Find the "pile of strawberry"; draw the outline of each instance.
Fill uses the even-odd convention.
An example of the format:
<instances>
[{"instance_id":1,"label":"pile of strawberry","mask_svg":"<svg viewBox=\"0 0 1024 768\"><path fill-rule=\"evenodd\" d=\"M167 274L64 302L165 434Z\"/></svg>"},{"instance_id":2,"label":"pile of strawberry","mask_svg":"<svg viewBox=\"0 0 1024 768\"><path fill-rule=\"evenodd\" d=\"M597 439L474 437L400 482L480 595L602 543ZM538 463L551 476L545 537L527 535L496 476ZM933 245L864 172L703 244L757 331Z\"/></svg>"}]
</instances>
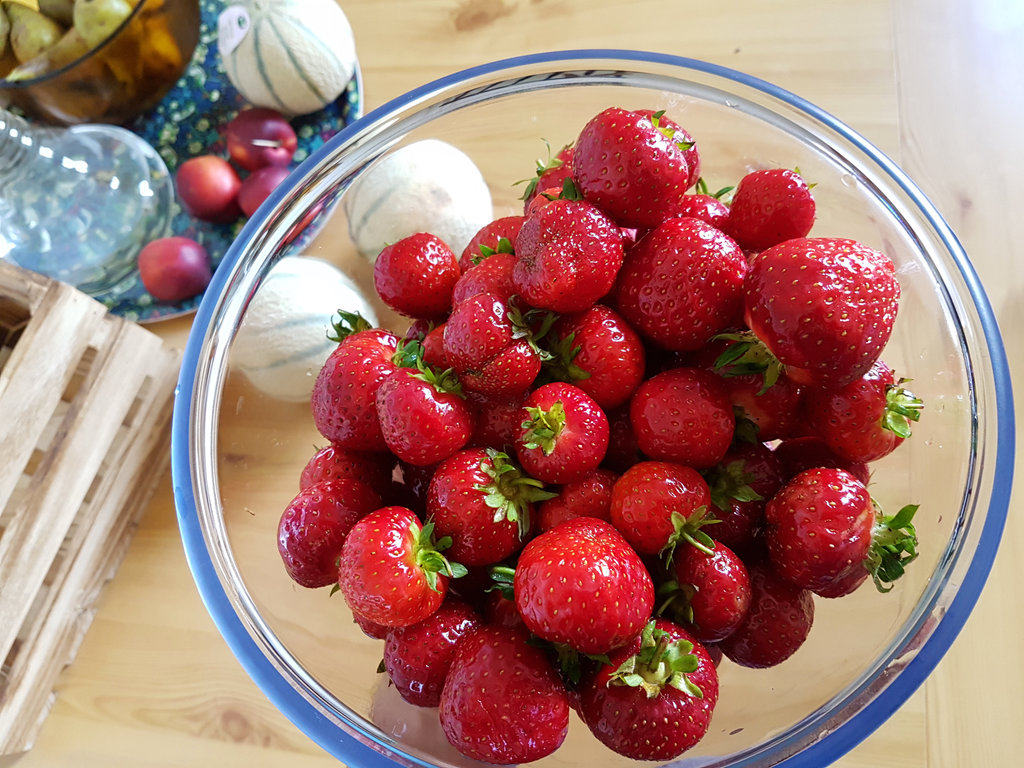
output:
<instances>
[{"instance_id":1,"label":"pile of strawberry","mask_svg":"<svg viewBox=\"0 0 1024 768\"><path fill-rule=\"evenodd\" d=\"M384 248L375 264L375 287L385 304L413 320L403 338L343 313L336 324L339 343L319 374L312 397L314 424L330 443L311 458L279 525L279 549L290 577L306 588L336 585L365 634L385 640L381 669L409 703L437 709L449 742L468 757L502 765L537 760L562 744L572 708L602 743L631 759L667 761L703 738L719 695L717 666L724 658L747 667L776 666L798 650L812 627L814 599L846 596L870 578L886 592L917 553L912 504L887 517L868 494L869 466L907 438L922 406L880 356L891 334L901 292L890 258L853 240L809 237L816 209L808 184L793 170L755 170L742 178L728 202L706 192L695 140L662 113L610 108L593 118L527 190L524 214L500 218L485 226L459 256L432 234L416 234Z\"/></svg>"}]
</instances>

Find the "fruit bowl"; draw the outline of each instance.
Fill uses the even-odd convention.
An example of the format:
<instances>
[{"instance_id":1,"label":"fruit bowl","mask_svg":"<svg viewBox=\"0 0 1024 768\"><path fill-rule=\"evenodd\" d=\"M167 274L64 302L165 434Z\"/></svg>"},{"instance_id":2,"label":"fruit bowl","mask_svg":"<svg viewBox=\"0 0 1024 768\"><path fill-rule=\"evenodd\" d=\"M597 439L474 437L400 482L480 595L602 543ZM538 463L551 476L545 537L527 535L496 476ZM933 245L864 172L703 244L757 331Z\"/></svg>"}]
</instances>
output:
<instances>
[{"instance_id":1,"label":"fruit bowl","mask_svg":"<svg viewBox=\"0 0 1024 768\"><path fill-rule=\"evenodd\" d=\"M349 236L345 197L377 161L411 142L432 137L453 144L475 161L491 189L495 217L522 213L518 180L532 175L537 156L574 139L586 121L609 106L663 110L699 142L703 177L714 190L757 168L797 168L814 186L817 212L813 235L854 238L891 256L902 288L900 311L883 356L925 402L925 413L901 448L872 465L870 488L874 499L890 514L909 502L920 505L915 521L920 555L891 591L881 595L868 585L841 599L815 598L814 625L806 642L789 660L765 670L721 662L719 699L707 736L672 764L686 766L821 766L836 760L886 720L927 677L961 629L986 580L1005 522L1013 463L1014 423L1008 371L995 319L967 256L931 203L893 162L841 122L791 93L730 69L667 55L626 51L569 51L522 57L464 71L414 90L351 124L299 167L246 225L226 256L198 311L184 357L174 414L173 475L180 527L190 567L209 612L240 662L275 705L323 748L350 766L449 766L479 764L451 748L440 729L436 710L406 704L376 671L383 646L356 627L342 597L295 585L282 567L276 546L278 520L297 490L299 474L317 446L323 445L307 403L280 402L260 392L239 369L239 338L250 321L246 312L277 260L293 254L293 231L314 211L341 197L317 238L302 251L343 268L384 325L401 334L409 323L375 299L372 262L359 255ZM574 715L564 744L538 766L629 765L632 761L608 751ZM266 366L278 364L281 351L267 344Z\"/></svg>"}]
</instances>

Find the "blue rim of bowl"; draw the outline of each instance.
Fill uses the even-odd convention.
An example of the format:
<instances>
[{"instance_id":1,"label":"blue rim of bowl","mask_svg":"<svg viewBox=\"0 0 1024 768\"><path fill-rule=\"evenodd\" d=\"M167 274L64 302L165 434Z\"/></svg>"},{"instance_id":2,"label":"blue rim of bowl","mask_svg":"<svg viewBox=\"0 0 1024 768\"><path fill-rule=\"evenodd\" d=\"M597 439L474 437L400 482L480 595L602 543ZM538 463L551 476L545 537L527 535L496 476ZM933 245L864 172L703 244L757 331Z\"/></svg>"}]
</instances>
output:
<instances>
[{"instance_id":1,"label":"blue rim of bowl","mask_svg":"<svg viewBox=\"0 0 1024 768\"><path fill-rule=\"evenodd\" d=\"M301 164L248 223L227 253L199 307L184 352L172 419L172 473L179 525L187 559L202 598L217 627L251 678L284 715L322 748L356 768L384 768L395 765L383 743L376 749L347 733L290 686L253 640L222 588L199 524L190 465L190 410L202 341L208 330L217 300L246 240L262 226L268 215L296 186L305 168L314 166L369 123L438 91L496 72L521 67L591 60L653 63L690 70L730 80L781 101L821 123L858 148L905 193L946 248L965 283L984 334L991 369L994 406L999 416L989 506L974 555L958 589L940 621L918 652L899 673L899 684L890 685L827 735L775 764L787 768L821 768L847 753L893 714L928 676L952 644L975 605L990 572L1004 528L1012 484L1015 446L1012 388L1004 347L992 307L963 247L935 207L909 177L879 149L829 113L790 92L757 77L716 64L670 54L622 49L582 49L555 51L507 58L456 72L409 91L349 124ZM765 755L754 754L734 766L751 766ZM431 765L405 752L400 755L411 764ZM776 754L785 754L786 742L775 746Z\"/></svg>"}]
</instances>

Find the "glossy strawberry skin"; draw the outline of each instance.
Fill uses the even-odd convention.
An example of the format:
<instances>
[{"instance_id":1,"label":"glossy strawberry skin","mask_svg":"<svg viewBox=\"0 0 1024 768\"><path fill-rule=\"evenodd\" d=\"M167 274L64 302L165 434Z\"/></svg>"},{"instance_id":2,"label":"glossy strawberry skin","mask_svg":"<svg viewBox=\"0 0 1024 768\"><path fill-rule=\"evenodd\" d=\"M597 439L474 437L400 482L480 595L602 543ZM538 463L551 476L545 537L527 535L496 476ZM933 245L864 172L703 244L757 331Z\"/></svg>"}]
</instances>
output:
<instances>
[{"instance_id":1,"label":"glossy strawberry skin","mask_svg":"<svg viewBox=\"0 0 1024 768\"><path fill-rule=\"evenodd\" d=\"M396 687L402 698L414 705L424 707L437 707L458 640L480 624L480 618L468 604L449 595L435 613L416 624L389 630L386 635L383 655L384 665L390 680Z\"/></svg>"},{"instance_id":2,"label":"glossy strawberry skin","mask_svg":"<svg viewBox=\"0 0 1024 768\"><path fill-rule=\"evenodd\" d=\"M609 427L606 415L591 397L574 385L561 382L555 382L538 387L523 400L523 423L515 444L516 454L525 471L530 475L546 483L567 483L578 479L597 468L605 457L609 439ZM535 445L536 438L530 408L550 412L557 406L561 407L564 417L555 435L550 440L550 445Z\"/></svg>"},{"instance_id":3,"label":"glossy strawberry skin","mask_svg":"<svg viewBox=\"0 0 1024 768\"><path fill-rule=\"evenodd\" d=\"M668 219L643 237L627 253L615 285L615 306L639 333L659 346L673 350L694 350L703 347L715 334L741 323L743 315L743 289L747 263L742 250L728 236L701 220L686 217Z\"/></svg>"},{"instance_id":4,"label":"glossy strawberry skin","mask_svg":"<svg viewBox=\"0 0 1024 768\"><path fill-rule=\"evenodd\" d=\"M482 246L494 251L498 251L502 237L513 244L525 218L525 216L513 215L496 219L484 225L481 229L477 231L464 248L459 258L459 266L463 273L482 262L483 258Z\"/></svg>"},{"instance_id":5,"label":"glossy strawberry skin","mask_svg":"<svg viewBox=\"0 0 1024 768\"><path fill-rule=\"evenodd\" d=\"M744 556L754 551L760 538L764 523L764 509L767 502L783 485L786 478L781 460L770 448L760 442L750 443L735 441L720 463L704 473L711 489L712 513L719 522L704 529L712 538Z\"/></svg>"},{"instance_id":6,"label":"glossy strawberry skin","mask_svg":"<svg viewBox=\"0 0 1024 768\"><path fill-rule=\"evenodd\" d=\"M735 663L748 668L768 668L780 664L792 656L806 641L814 621L814 603L812 593L791 584L774 573L765 563L747 563L751 586L751 603L744 620L736 630L718 644L725 656Z\"/></svg>"},{"instance_id":7,"label":"glossy strawberry skin","mask_svg":"<svg viewBox=\"0 0 1024 768\"><path fill-rule=\"evenodd\" d=\"M455 285L452 294L452 303L456 305L480 293L494 294L506 302L516 291L513 279L513 272L518 259L514 254L498 252L485 258L477 264L464 271Z\"/></svg>"},{"instance_id":8,"label":"glossy strawberry skin","mask_svg":"<svg viewBox=\"0 0 1024 768\"><path fill-rule=\"evenodd\" d=\"M385 443L394 455L403 461L418 466L428 466L438 463L463 447L472 436L474 413L464 398L450 391L442 391L424 379L419 371L413 368L399 368L382 381L375 396L375 405Z\"/></svg>"},{"instance_id":9,"label":"glossy strawberry skin","mask_svg":"<svg viewBox=\"0 0 1024 768\"><path fill-rule=\"evenodd\" d=\"M781 465L784 479L788 480L804 470L821 467L842 469L850 473L866 486L870 483L870 467L864 462L853 462L839 456L817 436L803 436L783 440L777 444L773 451Z\"/></svg>"},{"instance_id":10,"label":"glossy strawberry skin","mask_svg":"<svg viewBox=\"0 0 1024 768\"><path fill-rule=\"evenodd\" d=\"M788 375L801 384L841 386L861 376L869 370L888 341L897 315L900 290L892 261L885 255L853 240L833 238L801 238L787 241L752 256L744 288L745 318L747 325L785 367Z\"/></svg>"},{"instance_id":11,"label":"glossy strawberry skin","mask_svg":"<svg viewBox=\"0 0 1024 768\"><path fill-rule=\"evenodd\" d=\"M719 642L734 632L745 619L751 600L750 577L743 562L727 545L717 542L710 555L684 543L676 548L673 558L673 569L676 582L690 594L689 607L692 617L684 625L702 644Z\"/></svg>"},{"instance_id":12,"label":"glossy strawberry skin","mask_svg":"<svg viewBox=\"0 0 1024 768\"><path fill-rule=\"evenodd\" d=\"M552 328L548 346L557 349L567 348L571 359L568 364L554 368L556 378L573 383L593 398L602 409L613 409L625 403L643 380L646 360L645 348L639 335L619 313L602 304L596 304L583 312L562 316Z\"/></svg>"},{"instance_id":13,"label":"glossy strawberry skin","mask_svg":"<svg viewBox=\"0 0 1024 768\"><path fill-rule=\"evenodd\" d=\"M619 228L597 207L581 200L558 199L551 202L527 218L515 241L515 252L518 258L513 277L517 293L532 306L562 313L577 312L589 308L611 290L623 258L623 245Z\"/></svg>"},{"instance_id":14,"label":"glossy strawberry skin","mask_svg":"<svg viewBox=\"0 0 1024 768\"><path fill-rule=\"evenodd\" d=\"M726 231L730 211L729 207L718 198L705 194L691 193L682 197L677 208L676 215L683 217L693 217L701 220L721 231Z\"/></svg>"},{"instance_id":15,"label":"glossy strawberry skin","mask_svg":"<svg viewBox=\"0 0 1024 768\"><path fill-rule=\"evenodd\" d=\"M584 198L605 210L622 226L650 230L674 214L680 200L696 179L695 146L690 152L679 143L690 143L691 138L676 124L663 116L658 121L661 128L655 125L650 111L630 111L612 106L598 114L585 125L575 143L576 149L573 159L573 178ZM675 129L677 136L666 135Z\"/></svg>"},{"instance_id":16,"label":"glossy strawberry skin","mask_svg":"<svg viewBox=\"0 0 1024 768\"><path fill-rule=\"evenodd\" d=\"M346 338L331 352L316 379L311 397L311 405L314 422L321 435L340 447L348 450L377 451L387 450L375 408L376 391L381 382L398 367L392 360L397 348L398 338L392 333L376 329L356 332Z\"/></svg>"},{"instance_id":17,"label":"glossy strawberry skin","mask_svg":"<svg viewBox=\"0 0 1024 768\"><path fill-rule=\"evenodd\" d=\"M522 551L516 566L513 586L516 604L527 627L536 635L551 642L564 643L583 653L600 654L629 643L650 617L654 601L653 584L643 562L611 523L591 518L578 517L565 522L531 540Z\"/></svg>"},{"instance_id":18,"label":"glossy strawberry skin","mask_svg":"<svg viewBox=\"0 0 1024 768\"><path fill-rule=\"evenodd\" d=\"M300 491L287 505L279 521L278 530L278 549L286 570L293 581L305 588L318 588L335 583L337 576L337 561L347 536L357 521L377 508L380 503L380 496L366 484L353 478L341 477L312 484Z\"/></svg>"},{"instance_id":19,"label":"glossy strawberry skin","mask_svg":"<svg viewBox=\"0 0 1024 768\"><path fill-rule=\"evenodd\" d=\"M343 449L330 443L315 452L307 462L300 474L299 485L300 491L319 482L341 478L348 478L362 481L380 494L391 479L394 459L382 453L365 453Z\"/></svg>"},{"instance_id":20,"label":"glossy strawberry skin","mask_svg":"<svg viewBox=\"0 0 1024 768\"><path fill-rule=\"evenodd\" d=\"M839 469L817 468L802 472L787 482L769 501L765 510L765 538L773 567L780 576L796 586L827 596L835 596L837 585L842 585L844 593L857 587L870 575L865 567L876 517L874 504L866 488L848 472Z\"/></svg>"},{"instance_id":21,"label":"glossy strawberry skin","mask_svg":"<svg viewBox=\"0 0 1024 768\"><path fill-rule=\"evenodd\" d=\"M461 272L455 253L439 238L429 233L416 233L387 246L379 254L374 264L374 286L382 301L398 313L418 319L436 319L445 316L451 307L452 292Z\"/></svg>"},{"instance_id":22,"label":"glossy strawberry skin","mask_svg":"<svg viewBox=\"0 0 1024 768\"><path fill-rule=\"evenodd\" d=\"M464 389L492 397L510 397L521 394L533 383L541 369L540 355L525 338L515 338L516 331L509 317L509 307L498 295L483 293L474 296L456 306L445 324L443 343L446 359L456 372Z\"/></svg>"},{"instance_id":23,"label":"glossy strawberry skin","mask_svg":"<svg viewBox=\"0 0 1024 768\"><path fill-rule=\"evenodd\" d=\"M654 625L674 639L694 643L692 652L698 659L697 669L686 676L701 690L702 697L692 696L671 686L665 686L651 699L641 688L609 684L616 669L640 648L639 639L609 655L610 664L602 664L597 673L583 683L580 698L580 715L594 735L614 752L635 760L655 760L661 762L674 759L698 743L707 732L719 694L719 683L716 668L706 648L682 627L664 619L658 619Z\"/></svg>"},{"instance_id":24,"label":"glossy strawberry skin","mask_svg":"<svg viewBox=\"0 0 1024 768\"><path fill-rule=\"evenodd\" d=\"M563 742L568 730L569 706L564 686L542 650L530 644L528 633L520 627L481 626L471 631L458 642L441 697L439 715L442 728L450 743L464 756L494 764L515 764L537 760L554 752Z\"/></svg>"},{"instance_id":25,"label":"glossy strawberry skin","mask_svg":"<svg viewBox=\"0 0 1024 768\"><path fill-rule=\"evenodd\" d=\"M474 432L469 443L470 447L490 447L506 453L514 452L514 444L523 420L521 409L524 396L491 398L471 392L466 396L475 413L475 423Z\"/></svg>"},{"instance_id":26,"label":"glossy strawberry skin","mask_svg":"<svg viewBox=\"0 0 1024 768\"><path fill-rule=\"evenodd\" d=\"M536 178L532 180L523 198L524 202L524 211L528 211L533 200L543 192L550 190L561 190L566 180L572 178L572 161L575 151L574 146L568 145L561 148L553 158L543 165L538 160L538 168Z\"/></svg>"},{"instance_id":27,"label":"glossy strawberry skin","mask_svg":"<svg viewBox=\"0 0 1024 768\"><path fill-rule=\"evenodd\" d=\"M538 505L536 520L538 531L547 531L564 521L577 517L590 517L610 521L610 508L612 496L612 489L619 475L612 470L599 468L572 482L563 485L555 498L545 500Z\"/></svg>"},{"instance_id":28,"label":"glossy strawberry skin","mask_svg":"<svg viewBox=\"0 0 1024 768\"><path fill-rule=\"evenodd\" d=\"M648 379L639 386L630 401L630 418L640 450L652 459L675 462L700 469L712 466L721 460L732 441L735 425L735 416L720 378L706 370L683 366L665 371Z\"/></svg>"},{"instance_id":29,"label":"glossy strawberry skin","mask_svg":"<svg viewBox=\"0 0 1024 768\"><path fill-rule=\"evenodd\" d=\"M695 469L679 464L661 461L643 461L632 466L621 475L613 487L610 511L612 523L639 554L658 555L669 543L675 531L672 515L676 513L687 519L700 508L709 508L711 500L707 482Z\"/></svg>"},{"instance_id":30,"label":"glossy strawberry skin","mask_svg":"<svg viewBox=\"0 0 1024 768\"><path fill-rule=\"evenodd\" d=\"M437 575L436 590L431 588L425 571L416 561L416 543L421 531L421 525L415 514L407 508L394 506L378 509L363 517L353 526L345 540L339 557L338 583L347 605L354 613L381 625L391 627L406 626L420 622L439 608L447 592L449 577L441 573Z\"/></svg>"},{"instance_id":31,"label":"glossy strawberry skin","mask_svg":"<svg viewBox=\"0 0 1024 768\"><path fill-rule=\"evenodd\" d=\"M787 240L806 237L815 221L815 202L806 182L797 172L786 169L753 170L741 179L732 198L726 230L746 251L760 251Z\"/></svg>"}]
</instances>

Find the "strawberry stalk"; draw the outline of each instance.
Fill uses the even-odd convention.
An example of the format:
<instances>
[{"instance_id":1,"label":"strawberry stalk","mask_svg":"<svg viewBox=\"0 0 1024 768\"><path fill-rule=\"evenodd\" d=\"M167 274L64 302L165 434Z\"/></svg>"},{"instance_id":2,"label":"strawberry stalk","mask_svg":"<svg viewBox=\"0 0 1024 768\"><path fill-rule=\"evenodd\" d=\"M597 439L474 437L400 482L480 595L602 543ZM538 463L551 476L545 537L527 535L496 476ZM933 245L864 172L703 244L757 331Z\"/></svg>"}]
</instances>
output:
<instances>
[{"instance_id":1,"label":"strawberry stalk","mask_svg":"<svg viewBox=\"0 0 1024 768\"><path fill-rule=\"evenodd\" d=\"M701 528L706 525L721 522L716 518L710 516L708 508L702 505L693 511L688 517L674 511L671 514L671 520L674 530L659 553L664 559L666 567L670 564L675 548L681 542L685 542L693 546L706 555L712 555L715 544L714 540L705 532Z\"/></svg>"},{"instance_id":2,"label":"strawberry stalk","mask_svg":"<svg viewBox=\"0 0 1024 768\"><path fill-rule=\"evenodd\" d=\"M543 363L551 358L551 353L539 346L538 342L546 336L558 318L557 314L547 310L531 309L524 313L515 303L515 296L508 303L507 317L512 326L512 340L525 339L532 350L538 354Z\"/></svg>"},{"instance_id":3,"label":"strawberry stalk","mask_svg":"<svg viewBox=\"0 0 1024 768\"><path fill-rule=\"evenodd\" d=\"M727 377L761 374L763 378L763 385L758 394L762 394L775 384L784 369L783 365L770 351L765 344L749 331L717 334L713 339L732 341L714 362L714 369L720 375Z\"/></svg>"},{"instance_id":4,"label":"strawberry stalk","mask_svg":"<svg viewBox=\"0 0 1024 768\"><path fill-rule=\"evenodd\" d=\"M723 466L719 465L705 473L705 478L708 483L713 505L723 511L729 509L731 500L746 502L762 500L762 496L749 485L750 481L754 479L754 475L745 471L745 463L743 459L738 459Z\"/></svg>"},{"instance_id":5,"label":"strawberry stalk","mask_svg":"<svg viewBox=\"0 0 1024 768\"><path fill-rule=\"evenodd\" d=\"M551 380L571 383L590 378L590 373L583 369L574 362L582 347L574 342L577 333L574 332L550 342L547 346L551 358L544 363L544 368Z\"/></svg>"},{"instance_id":6,"label":"strawberry stalk","mask_svg":"<svg viewBox=\"0 0 1024 768\"><path fill-rule=\"evenodd\" d=\"M557 494L544 489L542 482L524 474L520 468L514 464L507 454L491 449L487 449L488 461L481 461L480 469L491 480L486 484L478 484L473 488L485 494L484 503L494 510L494 523L506 520L518 523L520 537L525 537L530 528L529 511L533 503L556 497Z\"/></svg>"},{"instance_id":7,"label":"strawberry stalk","mask_svg":"<svg viewBox=\"0 0 1024 768\"><path fill-rule=\"evenodd\" d=\"M902 386L908 379L901 378L897 383L886 388L886 405L882 423L882 427L902 438L908 438L911 434L911 421L918 422L924 405L922 400Z\"/></svg>"},{"instance_id":8,"label":"strawberry stalk","mask_svg":"<svg viewBox=\"0 0 1024 768\"><path fill-rule=\"evenodd\" d=\"M545 173L557 169L563 165L563 161L559 158L557 154L552 154L550 142L544 140L548 153L548 157L546 161L538 158L536 161L536 167L535 176L530 179L525 179L515 182L515 185L522 184L527 184L523 194L520 199L525 201L531 198L537 190L538 182Z\"/></svg>"},{"instance_id":9,"label":"strawberry stalk","mask_svg":"<svg viewBox=\"0 0 1024 768\"><path fill-rule=\"evenodd\" d=\"M686 676L698 669L699 658L693 652L693 644L685 640L672 640L669 634L655 627L652 620L641 631L641 645L639 651L625 660L610 677L608 685L622 685L641 688L649 699L657 697L665 686L670 686L696 698L704 698L701 689Z\"/></svg>"},{"instance_id":10,"label":"strawberry stalk","mask_svg":"<svg viewBox=\"0 0 1024 768\"><path fill-rule=\"evenodd\" d=\"M442 553L444 549L450 548L452 541L451 537L447 536L435 541L433 536L434 528L434 522L429 520L421 527L415 522L409 526L416 537L413 547L413 557L415 562L423 571L430 589L437 592L438 575L443 574L452 579L461 577L466 575L468 571L462 564L450 562Z\"/></svg>"},{"instance_id":11,"label":"strawberry stalk","mask_svg":"<svg viewBox=\"0 0 1024 768\"><path fill-rule=\"evenodd\" d=\"M465 400L465 396L460 382L453 368L449 368L442 371L427 365L423 361L423 346L421 341L417 340L399 342L396 352L392 357L394 364L403 368L415 368L419 372L413 376L429 384L440 394L451 393Z\"/></svg>"},{"instance_id":12,"label":"strawberry stalk","mask_svg":"<svg viewBox=\"0 0 1024 768\"><path fill-rule=\"evenodd\" d=\"M872 543L865 561L865 566L871 575L875 585L879 592L885 593L891 590L895 582L904 574L906 566L918 556L917 546L918 541L912 520L920 505L912 504L903 507L894 515L888 516L879 515L872 532Z\"/></svg>"},{"instance_id":13,"label":"strawberry stalk","mask_svg":"<svg viewBox=\"0 0 1024 768\"><path fill-rule=\"evenodd\" d=\"M373 327L359 312L350 312L339 309L331 319L332 330L327 333L327 337L330 341L340 342L349 336L360 331L369 330Z\"/></svg>"}]
</instances>

